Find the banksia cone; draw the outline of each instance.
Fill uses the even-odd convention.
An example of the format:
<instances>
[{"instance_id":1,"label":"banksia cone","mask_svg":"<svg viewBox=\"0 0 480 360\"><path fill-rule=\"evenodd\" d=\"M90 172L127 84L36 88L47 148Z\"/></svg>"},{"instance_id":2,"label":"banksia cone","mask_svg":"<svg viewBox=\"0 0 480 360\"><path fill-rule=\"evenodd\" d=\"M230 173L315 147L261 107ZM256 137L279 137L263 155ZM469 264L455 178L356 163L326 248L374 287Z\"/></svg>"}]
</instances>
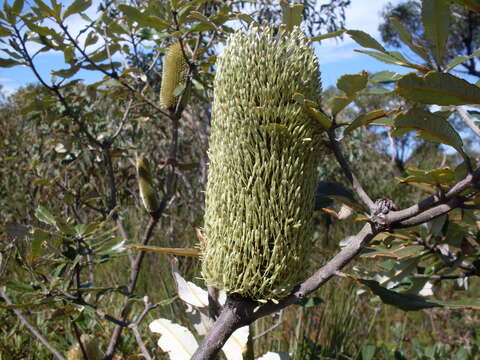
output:
<instances>
[{"instance_id":1,"label":"banksia cone","mask_svg":"<svg viewBox=\"0 0 480 360\"><path fill-rule=\"evenodd\" d=\"M152 180L150 167L147 159L142 156L137 158L137 178L140 192L140 196L144 205L145 209L150 213L155 213L159 208L159 201Z\"/></svg>"},{"instance_id":2,"label":"banksia cone","mask_svg":"<svg viewBox=\"0 0 480 360\"><path fill-rule=\"evenodd\" d=\"M82 334L80 338L85 351L89 360L101 360L103 357L102 353L100 352L98 342L96 338L90 335ZM83 354L79 344L77 343L70 348L67 354L67 360L84 360L85 358Z\"/></svg>"},{"instance_id":3,"label":"banksia cone","mask_svg":"<svg viewBox=\"0 0 480 360\"><path fill-rule=\"evenodd\" d=\"M209 154L209 174L206 192L205 241L201 244L203 260L202 273L207 283L230 293L236 293L255 299L275 299L287 294L298 282L304 280L307 273L308 255L311 248L312 216L314 208L315 178L320 146L317 141L320 131L305 112L301 105L292 100L294 93L302 93L306 98L319 102L321 87L318 63L313 50L308 44L308 40L298 27L290 31L253 27L246 33L239 31L231 36L218 63L214 84L214 97Z\"/></svg>"},{"instance_id":4,"label":"banksia cone","mask_svg":"<svg viewBox=\"0 0 480 360\"><path fill-rule=\"evenodd\" d=\"M160 106L165 109L174 109L178 100L178 96L175 96L175 89L185 81L186 68L186 63L182 51L180 42L175 42L168 48L164 57L161 87L160 94Z\"/></svg>"}]
</instances>

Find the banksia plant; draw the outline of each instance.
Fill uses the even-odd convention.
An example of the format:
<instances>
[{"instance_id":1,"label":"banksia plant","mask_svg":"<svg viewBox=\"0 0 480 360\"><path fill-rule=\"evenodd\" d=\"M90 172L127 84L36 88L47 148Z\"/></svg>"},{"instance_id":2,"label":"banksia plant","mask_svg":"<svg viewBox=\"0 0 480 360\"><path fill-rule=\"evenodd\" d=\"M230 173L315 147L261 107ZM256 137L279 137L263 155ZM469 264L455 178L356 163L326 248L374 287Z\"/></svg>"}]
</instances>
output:
<instances>
[{"instance_id":1,"label":"banksia plant","mask_svg":"<svg viewBox=\"0 0 480 360\"><path fill-rule=\"evenodd\" d=\"M178 86L184 84L187 66L184 58L180 42L175 42L168 48L164 57L161 87L160 94L160 106L165 109L174 109L178 101L178 97L175 93L175 90Z\"/></svg>"},{"instance_id":2,"label":"banksia plant","mask_svg":"<svg viewBox=\"0 0 480 360\"><path fill-rule=\"evenodd\" d=\"M101 360L103 357L103 355L99 349L99 345L97 339L91 335L82 334L80 338L88 359L91 360ZM77 343L71 347L67 353L67 360L84 360L85 358L79 343Z\"/></svg>"},{"instance_id":3,"label":"banksia plant","mask_svg":"<svg viewBox=\"0 0 480 360\"><path fill-rule=\"evenodd\" d=\"M209 144L209 174L206 192L205 240L202 244L202 273L207 283L223 290L259 300L277 299L291 291L294 285L306 278L308 267L308 255L311 250L316 168L320 154L319 129L300 105L293 100L294 93L302 93L306 98L319 102L321 89L320 76L317 59L306 37L297 26L292 30L253 27L248 32L238 31L230 37L219 61L214 82L214 96L211 134Z\"/></svg>"},{"instance_id":4,"label":"banksia plant","mask_svg":"<svg viewBox=\"0 0 480 360\"><path fill-rule=\"evenodd\" d=\"M159 207L159 202L157 194L152 180L150 167L147 159L142 156L137 158L137 162L136 166L137 170L137 177L141 199L146 210L150 213L154 213L158 211Z\"/></svg>"}]
</instances>

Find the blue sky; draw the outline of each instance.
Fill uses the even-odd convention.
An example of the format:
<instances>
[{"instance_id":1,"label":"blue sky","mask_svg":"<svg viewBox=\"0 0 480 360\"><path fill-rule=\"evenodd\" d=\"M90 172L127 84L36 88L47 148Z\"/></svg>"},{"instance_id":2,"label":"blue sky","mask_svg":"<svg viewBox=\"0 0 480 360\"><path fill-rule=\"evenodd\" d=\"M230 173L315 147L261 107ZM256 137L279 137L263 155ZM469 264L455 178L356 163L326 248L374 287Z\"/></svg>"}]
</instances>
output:
<instances>
[{"instance_id":1,"label":"blue sky","mask_svg":"<svg viewBox=\"0 0 480 360\"><path fill-rule=\"evenodd\" d=\"M329 39L315 45L320 64L324 88L334 85L339 77L346 73L358 73L364 70L372 73L384 70L389 70L403 73L408 70L399 67L382 63L365 55L353 51L360 48L349 37L345 37L343 41ZM378 26L381 20L380 13L389 0L352 0L350 7L346 10L346 28L363 30L379 40ZM19 87L36 81L31 71L26 66L9 68L0 68L0 83L3 87L4 92L10 93ZM46 80L50 79L50 70L63 68L63 54L56 52L42 54L37 57L35 62L42 75ZM101 77L97 73L88 71L84 71L78 74L87 82L98 81ZM80 29L83 21L78 17L72 17L68 27L74 31ZM390 0L394 5L402 0ZM93 6L88 15L94 15Z\"/></svg>"}]
</instances>

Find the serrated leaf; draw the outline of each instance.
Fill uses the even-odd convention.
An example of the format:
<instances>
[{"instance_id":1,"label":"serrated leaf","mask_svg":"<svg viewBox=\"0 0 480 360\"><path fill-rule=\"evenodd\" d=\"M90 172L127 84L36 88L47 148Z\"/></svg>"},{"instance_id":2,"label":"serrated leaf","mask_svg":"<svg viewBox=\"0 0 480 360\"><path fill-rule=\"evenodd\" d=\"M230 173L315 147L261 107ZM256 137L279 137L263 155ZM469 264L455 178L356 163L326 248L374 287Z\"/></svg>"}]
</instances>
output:
<instances>
[{"instance_id":1,"label":"serrated leaf","mask_svg":"<svg viewBox=\"0 0 480 360\"><path fill-rule=\"evenodd\" d=\"M366 87L368 80L368 75L365 71L360 74L346 74L340 77L337 82L337 87L341 90L345 92L348 97L352 97L358 92L362 90Z\"/></svg>"},{"instance_id":2,"label":"serrated leaf","mask_svg":"<svg viewBox=\"0 0 480 360\"><path fill-rule=\"evenodd\" d=\"M365 114L363 114L357 117L344 131L343 135L346 136L359 127L367 125L376 120L384 117L388 115L387 114L384 110L380 109L381 110L374 110Z\"/></svg>"},{"instance_id":3,"label":"serrated leaf","mask_svg":"<svg viewBox=\"0 0 480 360\"><path fill-rule=\"evenodd\" d=\"M345 32L356 42L363 47L377 50L381 52L386 52L385 48L376 40L368 34L362 31L358 30L349 30Z\"/></svg>"},{"instance_id":4,"label":"serrated leaf","mask_svg":"<svg viewBox=\"0 0 480 360\"><path fill-rule=\"evenodd\" d=\"M160 319L155 320L149 324L149 327L152 332L162 334L158 341L158 345L164 352L168 353L171 360L190 360L190 359L198 347L198 343L192 333L188 329L169 320L160 318Z\"/></svg>"},{"instance_id":5,"label":"serrated leaf","mask_svg":"<svg viewBox=\"0 0 480 360\"><path fill-rule=\"evenodd\" d=\"M424 76L419 76L414 73L410 73L403 76L397 83L397 91L402 97L415 102L425 104L448 105L457 105L480 104L480 89L479 87L448 73L430 72Z\"/></svg>"},{"instance_id":6,"label":"serrated leaf","mask_svg":"<svg viewBox=\"0 0 480 360\"><path fill-rule=\"evenodd\" d=\"M422 0L422 20L426 37L429 42L433 54L437 64L442 65L443 61L445 48L448 39L450 20L450 10L448 2L445 0Z\"/></svg>"},{"instance_id":7,"label":"serrated leaf","mask_svg":"<svg viewBox=\"0 0 480 360\"><path fill-rule=\"evenodd\" d=\"M429 140L449 145L453 147L458 151L463 154L463 143L461 138L454 128L442 117L420 108L413 108L406 113L400 114L394 120L395 128L402 128L416 130L427 135L430 135Z\"/></svg>"},{"instance_id":8,"label":"serrated leaf","mask_svg":"<svg viewBox=\"0 0 480 360\"><path fill-rule=\"evenodd\" d=\"M324 40L330 38L341 36L347 31L345 30L339 30L337 31L336 31L313 37L310 40L310 42L314 42Z\"/></svg>"},{"instance_id":9,"label":"serrated leaf","mask_svg":"<svg viewBox=\"0 0 480 360\"><path fill-rule=\"evenodd\" d=\"M91 0L76 0L72 3L71 3L65 11L63 15L64 20L65 19L70 16L78 13L83 12L89 8L91 6L92 2Z\"/></svg>"},{"instance_id":10,"label":"serrated leaf","mask_svg":"<svg viewBox=\"0 0 480 360\"><path fill-rule=\"evenodd\" d=\"M118 7L127 17L128 20L137 22L140 26L150 27L158 31L161 31L167 29L169 25L164 22L160 17L148 15L139 11L137 8L131 6L120 4Z\"/></svg>"}]
</instances>

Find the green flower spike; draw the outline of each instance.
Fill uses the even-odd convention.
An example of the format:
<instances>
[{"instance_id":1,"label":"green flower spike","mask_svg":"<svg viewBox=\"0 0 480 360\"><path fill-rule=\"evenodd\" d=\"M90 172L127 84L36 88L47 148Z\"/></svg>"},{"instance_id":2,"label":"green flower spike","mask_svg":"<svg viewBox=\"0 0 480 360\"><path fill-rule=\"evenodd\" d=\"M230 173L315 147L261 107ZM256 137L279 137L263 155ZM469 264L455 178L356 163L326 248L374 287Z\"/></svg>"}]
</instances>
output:
<instances>
[{"instance_id":1,"label":"green flower spike","mask_svg":"<svg viewBox=\"0 0 480 360\"><path fill-rule=\"evenodd\" d=\"M178 97L175 93L176 88L185 82L185 78L187 66L183 55L180 42L175 42L168 48L164 57L160 97L160 106L164 109L174 109L178 101Z\"/></svg>"},{"instance_id":2,"label":"green flower spike","mask_svg":"<svg viewBox=\"0 0 480 360\"><path fill-rule=\"evenodd\" d=\"M311 249L312 221L317 166L321 147L318 141L321 130L308 116L301 105L293 100L293 94L300 93L319 104L321 88L320 74L317 60L307 38L297 26L289 33L283 27L278 30L267 27L252 27L248 32L238 31L230 37L219 61L214 82L214 98L209 153L209 177L206 191L205 242L201 244L203 260L202 273L207 283L223 290L259 300L277 299L285 295L299 282L305 279L308 271L308 256Z\"/></svg>"},{"instance_id":3,"label":"green flower spike","mask_svg":"<svg viewBox=\"0 0 480 360\"><path fill-rule=\"evenodd\" d=\"M159 208L159 202L153 183L151 175L150 167L147 159L142 156L137 158L137 178L139 186L140 194L143 203L146 210L150 213L155 213Z\"/></svg>"}]
</instances>

